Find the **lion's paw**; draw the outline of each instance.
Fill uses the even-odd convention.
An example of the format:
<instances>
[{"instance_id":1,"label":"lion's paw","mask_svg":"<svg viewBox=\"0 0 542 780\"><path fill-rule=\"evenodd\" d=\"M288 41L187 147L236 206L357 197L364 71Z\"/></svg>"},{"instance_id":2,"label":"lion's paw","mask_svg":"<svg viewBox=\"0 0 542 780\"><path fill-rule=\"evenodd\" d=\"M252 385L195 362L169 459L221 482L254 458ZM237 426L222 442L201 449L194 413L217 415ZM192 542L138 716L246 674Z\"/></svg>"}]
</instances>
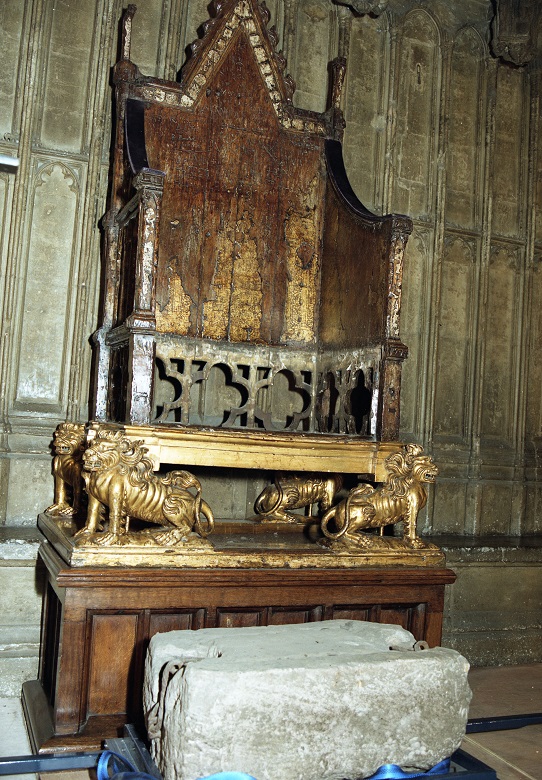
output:
<instances>
[{"instance_id":1,"label":"lion's paw","mask_svg":"<svg viewBox=\"0 0 542 780\"><path fill-rule=\"evenodd\" d=\"M81 543L88 539L94 532L89 529L85 527L75 533L72 539L78 542L76 543Z\"/></svg>"},{"instance_id":2,"label":"lion's paw","mask_svg":"<svg viewBox=\"0 0 542 780\"><path fill-rule=\"evenodd\" d=\"M304 515L298 515L280 510L265 516L258 516L258 522L265 524L277 523L298 524L304 524L310 519Z\"/></svg>"},{"instance_id":3,"label":"lion's paw","mask_svg":"<svg viewBox=\"0 0 542 780\"><path fill-rule=\"evenodd\" d=\"M186 542L190 532L189 529L184 530L184 529L175 528L170 530L164 531L154 535L154 541L161 546L172 546Z\"/></svg>"},{"instance_id":4,"label":"lion's paw","mask_svg":"<svg viewBox=\"0 0 542 780\"><path fill-rule=\"evenodd\" d=\"M367 548L373 545L375 537L371 535L363 533L350 533L346 532L342 538L347 546L353 546L361 548Z\"/></svg>"},{"instance_id":5,"label":"lion's paw","mask_svg":"<svg viewBox=\"0 0 542 780\"><path fill-rule=\"evenodd\" d=\"M100 546L116 546L121 545L126 542L124 535L116 533L110 532L104 532L106 533L95 534L93 535L92 542Z\"/></svg>"},{"instance_id":6,"label":"lion's paw","mask_svg":"<svg viewBox=\"0 0 542 780\"><path fill-rule=\"evenodd\" d=\"M52 516L70 516L76 513L73 507L66 503L59 503L52 505L45 510L45 514Z\"/></svg>"},{"instance_id":7,"label":"lion's paw","mask_svg":"<svg viewBox=\"0 0 542 780\"><path fill-rule=\"evenodd\" d=\"M87 526L85 526L74 534L73 539L76 540L80 539L81 540L88 540L90 537L98 532L103 530L103 524L97 524L95 528L90 528Z\"/></svg>"},{"instance_id":8,"label":"lion's paw","mask_svg":"<svg viewBox=\"0 0 542 780\"><path fill-rule=\"evenodd\" d=\"M405 538L404 540L405 544L414 549L424 549L428 547L427 543L426 543L417 537L413 538Z\"/></svg>"}]
</instances>

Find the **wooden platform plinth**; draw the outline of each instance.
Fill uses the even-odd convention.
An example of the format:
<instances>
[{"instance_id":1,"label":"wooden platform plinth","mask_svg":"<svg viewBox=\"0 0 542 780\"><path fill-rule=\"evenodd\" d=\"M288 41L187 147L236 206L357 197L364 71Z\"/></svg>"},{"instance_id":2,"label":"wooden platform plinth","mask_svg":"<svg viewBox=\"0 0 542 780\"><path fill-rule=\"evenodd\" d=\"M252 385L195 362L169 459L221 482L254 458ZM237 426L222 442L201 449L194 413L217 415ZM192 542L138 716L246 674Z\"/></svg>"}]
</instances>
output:
<instances>
[{"instance_id":1,"label":"wooden platform plinth","mask_svg":"<svg viewBox=\"0 0 542 780\"><path fill-rule=\"evenodd\" d=\"M47 541L39 550L47 571L47 587L45 592L39 679L23 686L23 704L34 751L97 749L105 738L117 736L125 722L142 723L141 694L145 653L150 639L155 633L178 629L271 625L344 618L398 624L411 631L417 640L425 640L432 646L440 644L445 585L455 581L455 574L447 568L427 568L289 569L201 569L98 567L69 567Z\"/></svg>"}]
</instances>

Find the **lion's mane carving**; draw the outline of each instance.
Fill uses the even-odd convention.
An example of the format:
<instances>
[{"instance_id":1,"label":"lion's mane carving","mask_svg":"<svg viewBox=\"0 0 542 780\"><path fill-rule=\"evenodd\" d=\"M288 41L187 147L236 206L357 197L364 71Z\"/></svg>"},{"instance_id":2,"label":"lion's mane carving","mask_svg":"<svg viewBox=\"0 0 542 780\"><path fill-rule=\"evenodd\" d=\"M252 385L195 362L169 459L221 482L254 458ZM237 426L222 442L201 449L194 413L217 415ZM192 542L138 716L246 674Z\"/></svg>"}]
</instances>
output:
<instances>
[{"instance_id":1,"label":"lion's mane carving","mask_svg":"<svg viewBox=\"0 0 542 780\"><path fill-rule=\"evenodd\" d=\"M381 528L387 525L403 522L403 541L414 548L426 546L416 535L416 521L419 510L425 506L427 499L426 483L434 483L439 470L430 457L423 453L423 448L414 444L404 445L402 452L390 455L386 460L388 479L379 489L366 484L359 485L351 490L347 498L327 511L322 518L321 528L325 536L332 540L342 540L347 545L368 547L373 543L375 536L361 533L364 529ZM333 520L336 531L329 530L329 522Z\"/></svg>"},{"instance_id":2,"label":"lion's mane carving","mask_svg":"<svg viewBox=\"0 0 542 780\"><path fill-rule=\"evenodd\" d=\"M83 481L82 477L85 425L65 422L59 425L54 433L54 445L55 456L53 460L54 492L54 503L45 510L47 514L58 517L72 516L77 513L80 507ZM71 487L72 505L68 500L68 491Z\"/></svg>"},{"instance_id":3,"label":"lion's mane carving","mask_svg":"<svg viewBox=\"0 0 542 780\"><path fill-rule=\"evenodd\" d=\"M317 474L298 476L293 475L277 474L275 484L265 488L256 500L255 505L256 512L261 515L262 522L305 522L307 518L288 511L312 505L318 502L320 511L325 511L332 505L334 496L342 488L342 476L335 474L327 477Z\"/></svg>"},{"instance_id":4,"label":"lion's mane carving","mask_svg":"<svg viewBox=\"0 0 542 780\"><path fill-rule=\"evenodd\" d=\"M162 545L185 538L193 531L203 537L207 536L213 528L214 520L210 507L201 497L201 485L198 479L187 471L177 470L162 476L154 474L152 461L146 456L147 448L142 446L143 442L129 440L122 431L102 430L85 450L83 475L89 499L89 507L86 525L76 536L83 538L100 530L104 506L109 508L109 527L107 533L97 534L94 539L95 543L104 545L121 544L126 541L130 518L134 518L174 529L175 533L165 533L154 538Z\"/></svg>"}]
</instances>

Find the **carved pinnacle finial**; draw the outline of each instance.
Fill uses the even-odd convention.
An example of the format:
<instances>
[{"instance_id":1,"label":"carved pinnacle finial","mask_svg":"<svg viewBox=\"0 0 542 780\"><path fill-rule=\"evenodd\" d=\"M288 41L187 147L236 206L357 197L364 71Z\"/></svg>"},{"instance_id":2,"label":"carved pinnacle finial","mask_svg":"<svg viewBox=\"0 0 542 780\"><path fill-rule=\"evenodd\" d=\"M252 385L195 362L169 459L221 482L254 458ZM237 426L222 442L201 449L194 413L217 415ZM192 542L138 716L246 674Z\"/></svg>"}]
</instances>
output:
<instances>
[{"instance_id":1,"label":"carved pinnacle finial","mask_svg":"<svg viewBox=\"0 0 542 780\"><path fill-rule=\"evenodd\" d=\"M130 4L127 8L122 17L121 30L121 59L126 60L130 60L131 37L132 29L132 21L137 9L136 5Z\"/></svg>"},{"instance_id":2,"label":"carved pinnacle finial","mask_svg":"<svg viewBox=\"0 0 542 780\"><path fill-rule=\"evenodd\" d=\"M342 57L336 57L331 63L332 78L331 89L331 108L333 109L340 110L342 93L346 74L346 58Z\"/></svg>"}]
</instances>

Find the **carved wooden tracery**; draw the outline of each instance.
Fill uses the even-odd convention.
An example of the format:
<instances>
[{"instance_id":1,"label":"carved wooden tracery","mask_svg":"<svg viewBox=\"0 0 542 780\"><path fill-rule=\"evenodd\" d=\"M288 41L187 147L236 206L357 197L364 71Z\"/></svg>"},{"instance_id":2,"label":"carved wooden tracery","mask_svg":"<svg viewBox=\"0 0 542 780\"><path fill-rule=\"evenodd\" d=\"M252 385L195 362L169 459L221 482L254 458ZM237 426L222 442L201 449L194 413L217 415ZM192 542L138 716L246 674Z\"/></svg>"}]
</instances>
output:
<instances>
[{"instance_id":1,"label":"carved wooden tracery","mask_svg":"<svg viewBox=\"0 0 542 780\"><path fill-rule=\"evenodd\" d=\"M196 424L274 430L343 433L395 440L398 433L401 364L408 352L398 337L403 253L412 223L404 216L377 217L366 210L355 196L344 170L341 143L344 121L339 107L345 62L334 63L331 105L324 115L299 109L291 104L295 85L285 71L285 59L276 50L277 38L264 5L255 0L215 2L215 17L206 23L177 84L143 76L129 58L133 6L125 16L121 60L116 66L117 125L110 209L104 221L106 236L105 288L102 325L96 336L98 360L95 418L132 423Z\"/></svg>"}]
</instances>

